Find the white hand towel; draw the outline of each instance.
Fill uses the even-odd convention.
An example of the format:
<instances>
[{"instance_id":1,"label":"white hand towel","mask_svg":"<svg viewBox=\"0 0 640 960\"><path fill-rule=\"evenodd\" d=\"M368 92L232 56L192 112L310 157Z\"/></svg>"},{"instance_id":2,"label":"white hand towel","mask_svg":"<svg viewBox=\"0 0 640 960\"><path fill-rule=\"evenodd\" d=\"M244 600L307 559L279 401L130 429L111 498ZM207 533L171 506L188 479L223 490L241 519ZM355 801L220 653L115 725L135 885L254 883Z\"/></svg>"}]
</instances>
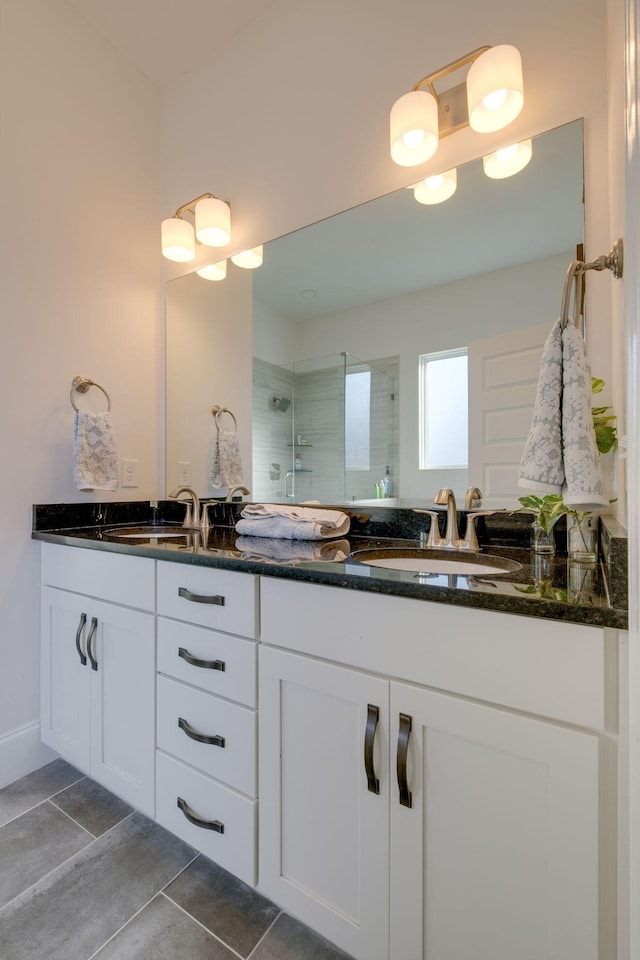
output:
<instances>
[{"instance_id":1,"label":"white hand towel","mask_svg":"<svg viewBox=\"0 0 640 960\"><path fill-rule=\"evenodd\" d=\"M244 484L239 438L237 432L217 428L213 433L209 483L216 488L229 488L238 484Z\"/></svg>"},{"instance_id":2,"label":"white hand towel","mask_svg":"<svg viewBox=\"0 0 640 960\"><path fill-rule=\"evenodd\" d=\"M591 412L591 376L584 349L584 341L574 324L568 323L563 332L559 319L554 325L543 348L533 418L520 465L519 487L541 494L562 494L566 505L578 510L593 510L609 504L604 489Z\"/></svg>"},{"instance_id":3,"label":"white hand towel","mask_svg":"<svg viewBox=\"0 0 640 960\"><path fill-rule=\"evenodd\" d=\"M97 413L79 411L75 413L74 428L74 485L81 490L90 490L94 489L117 490L119 486L118 458L114 431L109 412Z\"/></svg>"},{"instance_id":4,"label":"white hand towel","mask_svg":"<svg viewBox=\"0 0 640 960\"><path fill-rule=\"evenodd\" d=\"M236 539L236 548L243 551L243 559L280 564L290 564L300 562L316 561L343 562L350 554L350 545L348 540L313 541L289 540L241 536Z\"/></svg>"},{"instance_id":5,"label":"white hand towel","mask_svg":"<svg viewBox=\"0 0 640 960\"><path fill-rule=\"evenodd\" d=\"M247 536L267 537L302 540L316 540L343 537L348 532L350 525L350 518L341 511L324 510L313 507L290 506L285 504L250 504L243 509L240 520L236 524L236 530L241 534Z\"/></svg>"}]
</instances>

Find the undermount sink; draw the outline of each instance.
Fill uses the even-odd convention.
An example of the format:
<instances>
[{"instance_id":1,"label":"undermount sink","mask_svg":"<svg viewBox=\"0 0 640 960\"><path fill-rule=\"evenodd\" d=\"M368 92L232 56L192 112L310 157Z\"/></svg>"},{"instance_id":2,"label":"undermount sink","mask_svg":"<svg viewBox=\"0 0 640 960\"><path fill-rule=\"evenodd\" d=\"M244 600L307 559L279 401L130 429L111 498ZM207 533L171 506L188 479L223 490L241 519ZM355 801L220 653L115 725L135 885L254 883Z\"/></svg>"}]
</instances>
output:
<instances>
[{"instance_id":1,"label":"undermount sink","mask_svg":"<svg viewBox=\"0 0 640 960\"><path fill-rule=\"evenodd\" d=\"M103 536L120 539L133 540L162 539L178 538L187 536L194 531L180 526L158 525L143 525L145 526L118 528L112 528L104 531Z\"/></svg>"},{"instance_id":2,"label":"undermount sink","mask_svg":"<svg viewBox=\"0 0 640 960\"><path fill-rule=\"evenodd\" d=\"M430 549L394 547L395 548L376 548L357 550L351 554L351 558L366 565L425 574L453 574L483 576L511 573L521 569L522 565L516 561L499 556Z\"/></svg>"}]
</instances>

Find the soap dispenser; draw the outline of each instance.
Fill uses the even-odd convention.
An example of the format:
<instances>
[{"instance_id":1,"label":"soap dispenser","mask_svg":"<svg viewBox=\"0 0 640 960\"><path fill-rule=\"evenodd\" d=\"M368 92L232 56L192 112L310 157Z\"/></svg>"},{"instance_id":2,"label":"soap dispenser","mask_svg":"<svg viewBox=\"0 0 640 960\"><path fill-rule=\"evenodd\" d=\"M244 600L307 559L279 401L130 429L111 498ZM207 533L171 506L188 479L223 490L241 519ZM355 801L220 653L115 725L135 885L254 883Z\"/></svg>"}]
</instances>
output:
<instances>
[{"instance_id":1,"label":"soap dispenser","mask_svg":"<svg viewBox=\"0 0 640 960\"><path fill-rule=\"evenodd\" d=\"M392 483L388 464L385 469L385 474L382 481L383 493L383 497L391 497L392 489Z\"/></svg>"}]
</instances>

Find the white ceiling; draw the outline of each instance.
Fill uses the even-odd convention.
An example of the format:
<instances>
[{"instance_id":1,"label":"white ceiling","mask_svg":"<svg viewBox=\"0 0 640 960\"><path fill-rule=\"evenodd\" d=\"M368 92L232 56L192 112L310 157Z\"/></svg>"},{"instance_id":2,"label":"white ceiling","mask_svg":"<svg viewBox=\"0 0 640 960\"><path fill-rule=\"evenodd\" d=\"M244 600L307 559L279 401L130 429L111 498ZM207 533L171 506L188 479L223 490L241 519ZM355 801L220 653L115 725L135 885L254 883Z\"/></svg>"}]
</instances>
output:
<instances>
[{"instance_id":1,"label":"white ceiling","mask_svg":"<svg viewBox=\"0 0 640 960\"><path fill-rule=\"evenodd\" d=\"M161 88L189 70L197 62L211 55L212 51L223 45L278 0L175 0L66 0L67 4L88 21L90 25L155 84Z\"/></svg>"}]
</instances>

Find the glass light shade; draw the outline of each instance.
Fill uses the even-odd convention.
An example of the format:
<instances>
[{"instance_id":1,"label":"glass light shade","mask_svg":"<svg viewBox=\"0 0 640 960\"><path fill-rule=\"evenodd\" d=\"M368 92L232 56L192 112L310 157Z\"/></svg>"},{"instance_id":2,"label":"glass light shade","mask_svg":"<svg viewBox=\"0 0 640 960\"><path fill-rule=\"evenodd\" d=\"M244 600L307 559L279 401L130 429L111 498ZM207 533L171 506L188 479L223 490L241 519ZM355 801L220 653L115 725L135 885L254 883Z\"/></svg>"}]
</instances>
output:
<instances>
[{"instance_id":1,"label":"glass light shade","mask_svg":"<svg viewBox=\"0 0 640 960\"><path fill-rule=\"evenodd\" d=\"M470 67L466 81L469 122L471 128L478 132L491 132L499 130L506 126L516 118L522 109L524 101L521 57L519 51L511 45L499 45L484 52Z\"/></svg>"},{"instance_id":2,"label":"glass light shade","mask_svg":"<svg viewBox=\"0 0 640 960\"><path fill-rule=\"evenodd\" d=\"M417 90L406 94L399 98L393 106L390 115L391 158L400 166L414 166L425 162L436 153L438 145L438 109L436 100L429 92Z\"/></svg>"},{"instance_id":3,"label":"glass light shade","mask_svg":"<svg viewBox=\"0 0 640 960\"><path fill-rule=\"evenodd\" d=\"M414 186L414 196L417 202L428 205L441 203L450 198L455 192L457 188L457 170L454 168L441 174L429 177Z\"/></svg>"},{"instance_id":4,"label":"glass light shade","mask_svg":"<svg viewBox=\"0 0 640 960\"><path fill-rule=\"evenodd\" d=\"M249 250L243 251L231 257L232 262L238 266L247 269L254 269L262 265L263 261L263 246L259 245Z\"/></svg>"},{"instance_id":5,"label":"glass light shade","mask_svg":"<svg viewBox=\"0 0 640 960\"><path fill-rule=\"evenodd\" d=\"M229 243L231 235L230 224L230 208L228 204L218 198L206 197L198 201L195 207L195 229L197 239L204 245L216 247L223 246Z\"/></svg>"},{"instance_id":6,"label":"glass light shade","mask_svg":"<svg viewBox=\"0 0 640 960\"><path fill-rule=\"evenodd\" d=\"M227 273L227 260L208 265L196 270L196 273L201 277L207 280L214 281L224 280Z\"/></svg>"},{"instance_id":7,"label":"glass light shade","mask_svg":"<svg viewBox=\"0 0 640 960\"><path fill-rule=\"evenodd\" d=\"M165 258L177 262L187 262L193 260L195 256L195 240L193 226L187 221L177 218L169 218L162 221L161 230L162 253Z\"/></svg>"},{"instance_id":8,"label":"glass light shade","mask_svg":"<svg viewBox=\"0 0 640 960\"><path fill-rule=\"evenodd\" d=\"M509 177L521 171L529 162L532 156L532 141L529 139L501 149L483 158L483 168L486 175L493 179L501 179Z\"/></svg>"}]
</instances>

